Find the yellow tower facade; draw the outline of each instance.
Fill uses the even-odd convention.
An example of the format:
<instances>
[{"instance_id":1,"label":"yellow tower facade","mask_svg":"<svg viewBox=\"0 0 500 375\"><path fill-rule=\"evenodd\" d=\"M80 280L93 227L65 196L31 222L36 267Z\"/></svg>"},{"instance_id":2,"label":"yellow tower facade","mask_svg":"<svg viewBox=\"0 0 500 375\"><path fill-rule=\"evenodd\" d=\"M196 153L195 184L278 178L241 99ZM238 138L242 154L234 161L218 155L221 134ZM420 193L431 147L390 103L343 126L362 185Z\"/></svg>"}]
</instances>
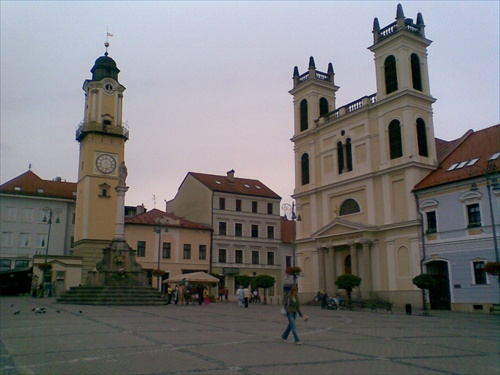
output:
<instances>
[{"instance_id":1,"label":"yellow tower facade","mask_svg":"<svg viewBox=\"0 0 500 375\"><path fill-rule=\"evenodd\" d=\"M119 70L115 62L106 52L104 56L99 57L91 70L92 79L84 81L85 101L84 118L78 127L76 133L76 139L80 144L78 171L78 179L76 209L74 254L83 257L83 282L88 272L102 259L102 249L112 241L115 231L118 196L115 190L119 181L119 168L125 156L125 144L129 136L128 126L122 122L122 108L124 87L118 81Z\"/></svg>"}]
</instances>

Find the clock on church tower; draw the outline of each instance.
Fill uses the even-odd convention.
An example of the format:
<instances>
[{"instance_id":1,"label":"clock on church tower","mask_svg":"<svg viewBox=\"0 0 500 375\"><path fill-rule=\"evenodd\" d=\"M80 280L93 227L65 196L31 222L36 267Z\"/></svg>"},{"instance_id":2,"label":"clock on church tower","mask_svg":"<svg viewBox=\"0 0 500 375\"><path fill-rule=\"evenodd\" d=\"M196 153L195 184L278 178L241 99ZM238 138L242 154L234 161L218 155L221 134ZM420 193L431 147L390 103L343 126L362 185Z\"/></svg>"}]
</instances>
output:
<instances>
[{"instance_id":1,"label":"clock on church tower","mask_svg":"<svg viewBox=\"0 0 500 375\"><path fill-rule=\"evenodd\" d=\"M74 247L74 255L83 257L82 279L85 280L88 271L92 270L102 258L102 249L110 243L114 236L118 198L115 189L119 181L119 165L124 161L125 143L129 137L128 126L122 122L122 108L124 87L118 81L119 70L114 60L108 56L107 47L110 45L106 42L106 53L97 59L91 71L93 77L84 81L83 88L85 95L85 107L83 120L77 128L76 139L80 145L79 156Z\"/></svg>"}]
</instances>

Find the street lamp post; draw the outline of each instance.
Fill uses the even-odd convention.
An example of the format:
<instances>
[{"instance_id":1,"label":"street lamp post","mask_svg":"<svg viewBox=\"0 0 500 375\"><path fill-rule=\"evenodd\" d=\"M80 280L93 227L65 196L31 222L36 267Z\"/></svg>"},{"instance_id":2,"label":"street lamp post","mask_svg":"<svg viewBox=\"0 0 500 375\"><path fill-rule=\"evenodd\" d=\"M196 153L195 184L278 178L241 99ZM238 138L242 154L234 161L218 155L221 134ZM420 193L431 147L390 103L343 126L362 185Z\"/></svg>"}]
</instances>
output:
<instances>
[{"instance_id":1,"label":"street lamp post","mask_svg":"<svg viewBox=\"0 0 500 375\"><path fill-rule=\"evenodd\" d=\"M300 215L300 211L301 207L300 204L296 204L295 201L292 201L292 205L285 203L282 205L282 209L285 213L285 219L288 211L291 215L291 220L294 222L292 226L292 258L293 266L296 267L296 221L301 221L302 219ZM296 285L296 279L297 277L295 273L293 275L293 284Z\"/></svg>"},{"instance_id":2,"label":"street lamp post","mask_svg":"<svg viewBox=\"0 0 500 375\"><path fill-rule=\"evenodd\" d=\"M47 265L48 257L49 245L51 233L51 229L53 214L55 213L57 216L55 222L57 224L61 223L60 222L59 216L62 210L58 208L52 209L48 207L46 207L42 209L44 212L44 216L42 222L47 223L48 225L48 229L46 246L44 264L42 282L46 282L45 281L47 269L46 263Z\"/></svg>"},{"instance_id":3,"label":"street lamp post","mask_svg":"<svg viewBox=\"0 0 500 375\"><path fill-rule=\"evenodd\" d=\"M161 232L163 227L164 229L164 233L168 232L168 227L167 229L166 224L164 221L165 218L158 218L155 220L156 224L154 228L154 232L158 234L158 245L157 266L157 270L160 271L161 247ZM160 290L160 280L161 276L157 274L157 289Z\"/></svg>"},{"instance_id":4,"label":"street lamp post","mask_svg":"<svg viewBox=\"0 0 500 375\"><path fill-rule=\"evenodd\" d=\"M496 262L500 262L500 257L496 232L495 214L493 208L491 190L496 191L500 190L499 184L496 178L497 173L497 169L496 165L493 160L492 160L487 163L487 168L483 170L484 174L486 178L489 205L492 230L492 234L495 253L495 258ZM473 182L471 189L473 191L478 191L477 185ZM497 277L499 284L500 286L500 277Z\"/></svg>"}]
</instances>

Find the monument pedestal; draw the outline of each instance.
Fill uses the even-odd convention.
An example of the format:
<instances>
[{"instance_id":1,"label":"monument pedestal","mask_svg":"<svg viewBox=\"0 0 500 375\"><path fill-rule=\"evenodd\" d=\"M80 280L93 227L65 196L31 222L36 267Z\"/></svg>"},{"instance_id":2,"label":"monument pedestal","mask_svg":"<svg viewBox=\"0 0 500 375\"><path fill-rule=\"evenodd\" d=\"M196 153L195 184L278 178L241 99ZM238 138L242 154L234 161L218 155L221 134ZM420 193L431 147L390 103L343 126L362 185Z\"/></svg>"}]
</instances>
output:
<instances>
[{"instance_id":1,"label":"monument pedestal","mask_svg":"<svg viewBox=\"0 0 500 375\"><path fill-rule=\"evenodd\" d=\"M96 268L88 273L86 285L91 286L148 286L147 274L142 270L142 266L135 260L135 251L127 244L125 240L115 240L111 242L109 246L103 249L103 257L101 261L97 263Z\"/></svg>"}]
</instances>

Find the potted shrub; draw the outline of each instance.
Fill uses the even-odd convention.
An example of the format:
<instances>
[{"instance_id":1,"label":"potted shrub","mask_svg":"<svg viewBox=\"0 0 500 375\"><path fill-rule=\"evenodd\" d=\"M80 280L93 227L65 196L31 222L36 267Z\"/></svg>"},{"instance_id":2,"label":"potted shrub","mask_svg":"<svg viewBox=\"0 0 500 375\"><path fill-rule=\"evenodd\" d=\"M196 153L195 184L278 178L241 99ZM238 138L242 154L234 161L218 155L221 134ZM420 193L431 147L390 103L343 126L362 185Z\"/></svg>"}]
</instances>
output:
<instances>
[{"instance_id":1,"label":"potted shrub","mask_svg":"<svg viewBox=\"0 0 500 375\"><path fill-rule=\"evenodd\" d=\"M296 276L298 276L301 272L302 271L300 267L296 266L289 266L291 267L287 267L285 271L287 275Z\"/></svg>"},{"instance_id":2,"label":"potted shrub","mask_svg":"<svg viewBox=\"0 0 500 375\"><path fill-rule=\"evenodd\" d=\"M351 305L351 295L352 289L353 289L361 284L361 278L355 275L349 274L345 274L341 275L336 279L335 284L338 288L347 290L348 302L348 304Z\"/></svg>"}]
</instances>

